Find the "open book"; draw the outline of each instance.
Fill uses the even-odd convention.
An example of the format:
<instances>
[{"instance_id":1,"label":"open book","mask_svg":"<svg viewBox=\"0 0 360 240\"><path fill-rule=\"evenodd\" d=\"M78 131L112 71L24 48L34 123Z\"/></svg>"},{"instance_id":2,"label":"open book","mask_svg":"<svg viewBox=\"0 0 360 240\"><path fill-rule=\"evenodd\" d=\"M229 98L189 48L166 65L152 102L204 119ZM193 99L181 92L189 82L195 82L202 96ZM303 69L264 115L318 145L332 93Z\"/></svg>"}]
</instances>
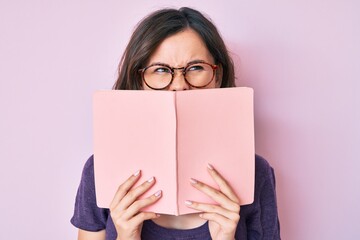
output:
<instances>
[{"instance_id":1,"label":"open book","mask_svg":"<svg viewBox=\"0 0 360 240\"><path fill-rule=\"evenodd\" d=\"M94 160L95 182L97 205L104 208L108 208L119 186L130 176L141 169L142 176L136 186L153 176L157 179L155 185L141 197L146 197L162 189L162 198L156 203L144 210L165 214L178 215L196 212L185 205L185 200L209 203L216 203L211 199L190 185L190 178L194 178L216 188L217 186L207 171L207 164L210 163L229 183L239 198L241 205L253 203L254 193L255 165L253 104L253 89L240 87L236 88L206 89L186 91L104 90L95 92L93 97L94 135Z\"/></svg>"}]
</instances>

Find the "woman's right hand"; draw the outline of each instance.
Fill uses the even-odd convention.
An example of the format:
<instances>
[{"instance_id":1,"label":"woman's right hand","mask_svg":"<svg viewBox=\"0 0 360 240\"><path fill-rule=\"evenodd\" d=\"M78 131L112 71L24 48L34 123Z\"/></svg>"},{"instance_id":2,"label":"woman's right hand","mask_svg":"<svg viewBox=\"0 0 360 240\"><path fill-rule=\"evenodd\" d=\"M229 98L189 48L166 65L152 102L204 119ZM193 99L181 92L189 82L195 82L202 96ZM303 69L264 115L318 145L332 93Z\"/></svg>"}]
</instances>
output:
<instances>
[{"instance_id":1,"label":"woman's right hand","mask_svg":"<svg viewBox=\"0 0 360 240\"><path fill-rule=\"evenodd\" d=\"M162 195L162 191L159 191L149 197L141 199L138 199L139 197L153 186L155 182L155 178L153 177L136 187L132 188L137 181L139 180L140 176L140 170L127 179L124 183L120 185L110 205L110 214L116 229L118 235L116 240L140 240L143 221L156 218L161 216L153 212L140 212L141 209L154 203L159 200Z\"/></svg>"}]
</instances>

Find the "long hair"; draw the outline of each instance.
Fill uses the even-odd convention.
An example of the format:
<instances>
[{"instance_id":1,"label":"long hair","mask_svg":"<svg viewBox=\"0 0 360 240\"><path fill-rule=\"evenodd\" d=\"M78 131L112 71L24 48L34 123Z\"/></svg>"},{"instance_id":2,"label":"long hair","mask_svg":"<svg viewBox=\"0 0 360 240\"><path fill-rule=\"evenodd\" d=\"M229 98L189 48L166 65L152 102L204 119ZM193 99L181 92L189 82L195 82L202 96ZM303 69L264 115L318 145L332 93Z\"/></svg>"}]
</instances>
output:
<instances>
[{"instance_id":1,"label":"long hair","mask_svg":"<svg viewBox=\"0 0 360 240\"><path fill-rule=\"evenodd\" d=\"M154 12L143 19L137 26L132 35L119 64L119 75L112 89L119 89L138 90L142 89L142 80L139 71L148 61L151 56L164 39L188 28L192 29L201 37L215 61L215 64L221 66L222 72L221 87L235 87L235 79L233 62L221 37L214 24L198 11L187 7L183 7L178 10L174 9L162 9Z\"/></svg>"}]
</instances>

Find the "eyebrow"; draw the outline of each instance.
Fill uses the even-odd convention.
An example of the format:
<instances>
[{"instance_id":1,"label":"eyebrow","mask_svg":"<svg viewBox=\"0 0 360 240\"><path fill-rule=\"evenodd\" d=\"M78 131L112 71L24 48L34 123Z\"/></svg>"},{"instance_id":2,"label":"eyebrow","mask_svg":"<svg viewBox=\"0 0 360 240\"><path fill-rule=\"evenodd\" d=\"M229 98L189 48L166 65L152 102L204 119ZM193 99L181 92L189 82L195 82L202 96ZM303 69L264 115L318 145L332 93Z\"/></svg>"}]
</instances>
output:
<instances>
[{"instance_id":1,"label":"eyebrow","mask_svg":"<svg viewBox=\"0 0 360 240\"><path fill-rule=\"evenodd\" d=\"M196 60L193 60L185 64L185 66L192 64L206 62L208 61L198 59L194 59ZM154 65L158 64L161 65L165 65L170 66L169 64L161 62L156 62L148 64L150 65Z\"/></svg>"}]
</instances>

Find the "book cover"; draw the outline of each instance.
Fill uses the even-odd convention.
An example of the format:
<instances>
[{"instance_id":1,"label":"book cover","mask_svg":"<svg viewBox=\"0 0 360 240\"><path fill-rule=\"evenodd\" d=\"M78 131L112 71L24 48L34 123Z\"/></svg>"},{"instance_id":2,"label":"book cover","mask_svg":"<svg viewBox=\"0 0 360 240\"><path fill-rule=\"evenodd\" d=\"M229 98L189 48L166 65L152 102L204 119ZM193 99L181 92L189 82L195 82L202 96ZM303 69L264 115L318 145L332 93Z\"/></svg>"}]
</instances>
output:
<instances>
[{"instance_id":1,"label":"book cover","mask_svg":"<svg viewBox=\"0 0 360 240\"><path fill-rule=\"evenodd\" d=\"M129 176L139 170L143 171L142 176L136 186L153 176L157 179L155 185L141 197L146 197L161 189L164 194L159 201L145 210L165 214L178 215L197 212L185 206L184 201L189 200L210 203L214 203L211 199L190 185L190 178L194 178L216 188L218 188L208 173L206 167L209 162L221 173L238 195L241 205L253 203L254 193L255 168L253 102L253 90L249 88L233 88L207 89L175 92L169 91L104 90L95 92L93 101L95 189L98 207L108 208L117 189Z\"/></svg>"}]
</instances>

